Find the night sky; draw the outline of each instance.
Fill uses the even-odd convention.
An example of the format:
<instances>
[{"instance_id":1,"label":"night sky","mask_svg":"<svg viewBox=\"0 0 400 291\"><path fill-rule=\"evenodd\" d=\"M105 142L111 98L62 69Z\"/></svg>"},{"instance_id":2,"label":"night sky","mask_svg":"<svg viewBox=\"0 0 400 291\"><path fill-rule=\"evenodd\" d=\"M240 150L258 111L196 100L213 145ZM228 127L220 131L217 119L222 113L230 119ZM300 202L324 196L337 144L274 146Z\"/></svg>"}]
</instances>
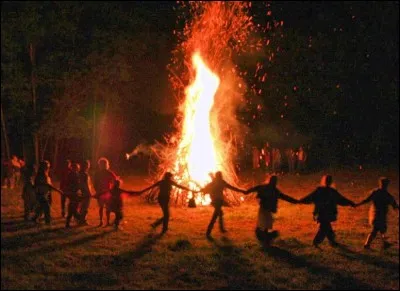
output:
<instances>
[{"instance_id":1,"label":"night sky","mask_svg":"<svg viewBox=\"0 0 400 291\"><path fill-rule=\"evenodd\" d=\"M270 7L275 20L283 21L284 39L274 41L274 45L286 48L270 66L271 83L266 85L272 91L278 85L289 92L289 111L285 115L292 131L304 137L314 157L315 165L327 165L334 163L389 165L398 164L399 126L398 98L399 70L399 2L301 2L272 2ZM172 32L176 28L176 2L87 2L64 5L57 2L44 4L39 2L31 5L38 5L39 27L43 27L44 35L35 39L37 46L37 73L44 80L66 76L73 70L74 76L90 76L81 84L71 86L78 89L92 83L99 77L98 83L114 88L108 74L99 74L97 70L110 71L113 64L117 66L131 57L128 52L140 55L132 60L137 75L128 77L124 82L117 78L119 99L111 104L110 111L115 127L107 127L110 135L121 134L120 142L102 150L117 159L121 152L126 152L143 140L151 142L155 139L161 140L163 134L172 130L172 123L177 104L168 82L167 65L177 41ZM30 10L25 2L2 2L2 101L12 153L22 155L24 150L29 158L31 124L34 120L29 117L31 111L29 81L31 68L27 51L28 34L35 26L27 21L16 21ZM51 109L52 96L60 96L62 88L52 81L38 84L38 106L46 109L40 110L39 124L43 123ZM284 122L272 116L280 116L280 107L285 102L283 93L272 95L268 93L261 97L263 105L273 112L269 117L260 118L259 124L253 126L255 136L262 123L279 124ZM80 159L89 154L91 142L76 138L66 138L64 143L71 145L60 149L62 155ZM50 15L56 24L62 11L66 11L66 19L76 19L75 34L68 29L59 33L51 30ZM100 69L93 65L93 52L111 56L110 51L117 51L127 59L110 59ZM256 17L262 18L265 10L260 3L255 3L253 9ZM300 146L289 142L293 138L275 140L280 147ZM82 110L87 118L91 118L90 104L83 104ZM132 48L123 40L144 44L142 49ZM74 151L88 144L88 148L78 155ZM99 98L99 113L106 108ZM50 159L54 146L50 142L48 152ZM327 105L327 111L322 114L319 110ZM67 9L78 9L79 14L72 12ZM316 91L318 96L309 97Z\"/></svg>"}]
</instances>

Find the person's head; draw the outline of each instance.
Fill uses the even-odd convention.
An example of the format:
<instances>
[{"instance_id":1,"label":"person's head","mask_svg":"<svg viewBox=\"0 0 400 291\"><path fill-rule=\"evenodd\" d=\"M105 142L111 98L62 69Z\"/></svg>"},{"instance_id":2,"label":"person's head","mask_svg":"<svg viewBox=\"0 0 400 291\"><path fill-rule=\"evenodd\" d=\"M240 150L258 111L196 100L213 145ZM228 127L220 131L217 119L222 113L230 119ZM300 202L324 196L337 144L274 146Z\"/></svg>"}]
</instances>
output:
<instances>
[{"instance_id":1,"label":"person's head","mask_svg":"<svg viewBox=\"0 0 400 291\"><path fill-rule=\"evenodd\" d=\"M82 164L82 171L86 172L87 171L90 169L90 160L85 160Z\"/></svg>"},{"instance_id":2,"label":"person's head","mask_svg":"<svg viewBox=\"0 0 400 291\"><path fill-rule=\"evenodd\" d=\"M333 179L331 175L324 175L321 180L321 186L331 187L330 186L332 185Z\"/></svg>"},{"instance_id":3,"label":"person's head","mask_svg":"<svg viewBox=\"0 0 400 291\"><path fill-rule=\"evenodd\" d=\"M104 170L108 170L109 168L109 163L108 159L104 158L106 157L101 157L98 161L98 163L99 169Z\"/></svg>"},{"instance_id":4,"label":"person's head","mask_svg":"<svg viewBox=\"0 0 400 291\"><path fill-rule=\"evenodd\" d=\"M222 172L221 171L217 171L215 175L215 179L218 180L222 180L223 179Z\"/></svg>"},{"instance_id":5,"label":"person's head","mask_svg":"<svg viewBox=\"0 0 400 291\"><path fill-rule=\"evenodd\" d=\"M71 165L72 168L71 168L73 172L79 172L80 170L80 164L78 163L72 163L72 167Z\"/></svg>"},{"instance_id":6,"label":"person's head","mask_svg":"<svg viewBox=\"0 0 400 291\"><path fill-rule=\"evenodd\" d=\"M274 187L275 187L277 186L278 178L276 175L273 175L269 177L268 185L269 184Z\"/></svg>"},{"instance_id":7,"label":"person's head","mask_svg":"<svg viewBox=\"0 0 400 291\"><path fill-rule=\"evenodd\" d=\"M121 184L121 181L118 179L117 178L114 182L114 188L119 188Z\"/></svg>"},{"instance_id":8,"label":"person's head","mask_svg":"<svg viewBox=\"0 0 400 291\"><path fill-rule=\"evenodd\" d=\"M45 160L41 162L40 161L39 170L38 168L38 173L43 174L44 174L48 175L50 168L50 162L46 160Z\"/></svg>"},{"instance_id":9,"label":"person's head","mask_svg":"<svg viewBox=\"0 0 400 291\"><path fill-rule=\"evenodd\" d=\"M67 159L66 161L65 159L65 166L67 169L71 169L71 160Z\"/></svg>"},{"instance_id":10,"label":"person's head","mask_svg":"<svg viewBox=\"0 0 400 291\"><path fill-rule=\"evenodd\" d=\"M163 179L166 180L172 180L172 173L168 172L167 171L164 175Z\"/></svg>"},{"instance_id":11,"label":"person's head","mask_svg":"<svg viewBox=\"0 0 400 291\"><path fill-rule=\"evenodd\" d=\"M390 183L390 180L389 179L385 177L381 177L380 179L379 177L379 187L382 189L386 190L388 187Z\"/></svg>"}]
</instances>

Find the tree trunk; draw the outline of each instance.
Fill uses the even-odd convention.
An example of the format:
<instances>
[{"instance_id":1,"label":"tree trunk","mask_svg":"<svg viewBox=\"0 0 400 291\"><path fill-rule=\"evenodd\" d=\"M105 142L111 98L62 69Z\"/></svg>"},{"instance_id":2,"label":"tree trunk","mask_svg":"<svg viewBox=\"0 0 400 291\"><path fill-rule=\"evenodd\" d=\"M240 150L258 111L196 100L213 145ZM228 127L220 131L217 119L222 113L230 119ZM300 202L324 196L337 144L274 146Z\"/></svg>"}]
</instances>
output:
<instances>
[{"instance_id":1,"label":"tree trunk","mask_svg":"<svg viewBox=\"0 0 400 291\"><path fill-rule=\"evenodd\" d=\"M46 137L45 142L42 149L41 156L41 160L44 160L44 155L46 151L47 146L49 139L49 137Z\"/></svg>"},{"instance_id":2,"label":"tree trunk","mask_svg":"<svg viewBox=\"0 0 400 291\"><path fill-rule=\"evenodd\" d=\"M10 159L10 151L9 146L8 137L6 129L5 120L2 106L2 102L1 104L1 116L2 130L4 138L6 151L7 159Z\"/></svg>"},{"instance_id":3,"label":"tree trunk","mask_svg":"<svg viewBox=\"0 0 400 291\"><path fill-rule=\"evenodd\" d=\"M55 169L56 171L57 167L57 161L59 146L59 140L57 139L56 138L54 142L55 142L54 154L53 159L53 169Z\"/></svg>"},{"instance_id":4,"label":"tree trunk","mask_svg":"<svg viewBox=\"0 0 400 291\"><path fill-rule=\"evenodd\" d=\"M96 154L96 126L96 116L97 98L97 92L94 92L93 112L93 119L92 144L92 164L95 165L97 159Z\"/></svg>"},{"instance_id":5,"label":"tree trunk","mask_svg":"<svg viewBox=\"0 0 400 291\"><path fill-rule=\"evenodd\" d=\"M36 101L37 99L36 94L36 90L35 69L35 48L32 42L29 45L29 53L31 64L31 80L32 100L33 111L34 117L34 119L37 123L37 115ZM36 131L33 135L34 142L35 156L35 162L38 167L39 163L39 137L37 132Z\"/></svg>"}]
</instances>

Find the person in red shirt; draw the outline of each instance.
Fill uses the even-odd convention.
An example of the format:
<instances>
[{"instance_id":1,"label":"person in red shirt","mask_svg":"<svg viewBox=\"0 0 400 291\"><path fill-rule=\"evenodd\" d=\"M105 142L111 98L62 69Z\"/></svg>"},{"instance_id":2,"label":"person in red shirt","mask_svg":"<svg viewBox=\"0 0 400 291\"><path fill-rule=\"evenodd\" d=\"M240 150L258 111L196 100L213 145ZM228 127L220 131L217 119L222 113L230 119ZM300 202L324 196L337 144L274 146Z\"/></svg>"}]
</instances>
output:
<instances>
[{"instance_id":1,"label":"person in red shirt","mask_svg":"<svg viewBox=\"0 0 400 291\"><path fill-rule=\"evenodd\" d=\"M110 168L108 159L103 157L98 160L98 169L94 176L93 182L96 193L95 197L98 199L99 211L99 217L100 221L99 226L102 226L103 222L103 216L104 208L111 200L111 193L110 191L113 187L117 178L114 172L108 169ZM110 223L110 213L111 212L107 211L107 225L111 224Z\"/></svg>"}]
</instances>

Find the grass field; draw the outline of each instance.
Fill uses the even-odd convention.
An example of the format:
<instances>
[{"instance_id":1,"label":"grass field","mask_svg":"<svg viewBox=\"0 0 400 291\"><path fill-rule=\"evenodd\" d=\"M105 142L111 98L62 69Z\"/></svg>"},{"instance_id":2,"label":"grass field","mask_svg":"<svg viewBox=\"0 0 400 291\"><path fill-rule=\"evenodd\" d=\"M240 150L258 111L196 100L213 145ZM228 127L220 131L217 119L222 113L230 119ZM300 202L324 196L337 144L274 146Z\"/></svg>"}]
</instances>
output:
<instances>
[{"instance_id":1,"label":"grass field","mask_svg":"<svg viewBox=\"0 0 400 291\"><path fill-rule=\"evenodd\" d=\"M52 225L24 223L22 216L23 208L19 192L3 189L1 195L1 289L228 289L399 289L399 223L398 212L390 210L388 237L394 244L390 249L382 250L380 238L375 239L370 251L363 250L363 243L370 229L368 225L368 204L357 208L339 207L338 221L334 225L338 241L344 245L334 249L324 242L321 251L310 246L318 225L312 220L313 205L294 205L280 201L274 228L280 231L280 236L269 250L263 250L254 235L258 206L255 200L246 202L239 207L225 208L225 223L229 233L221 234L216 223L213 233L214 241L208 241L205 236L205 231L212 214L212 207L182 208L171 208L170 230L163 236L159 235L160 229L152 230L150 224L162 214L157 205L148 205L136 196L125 200L123 230L114 231L112 227L98 227L97 204L93 199L89 214L89 226L64 229L65 221L60 217L59 194L53 193ZM364 198L368 190L377 186L377 178L381 175L387 175L392 181L389 190L399 202L399 186L398 171L388 170L381 171L371 170L358 171L342 170L332 170L337 189L347 197L357 202ZM323 172L301 176L289 175L281 177L278 186L284 192L296 198L300 198L312 191L318 184ZM126 177L124 187L136 189L146 186L138 177Z\"/></svg>"}]
</instances>

